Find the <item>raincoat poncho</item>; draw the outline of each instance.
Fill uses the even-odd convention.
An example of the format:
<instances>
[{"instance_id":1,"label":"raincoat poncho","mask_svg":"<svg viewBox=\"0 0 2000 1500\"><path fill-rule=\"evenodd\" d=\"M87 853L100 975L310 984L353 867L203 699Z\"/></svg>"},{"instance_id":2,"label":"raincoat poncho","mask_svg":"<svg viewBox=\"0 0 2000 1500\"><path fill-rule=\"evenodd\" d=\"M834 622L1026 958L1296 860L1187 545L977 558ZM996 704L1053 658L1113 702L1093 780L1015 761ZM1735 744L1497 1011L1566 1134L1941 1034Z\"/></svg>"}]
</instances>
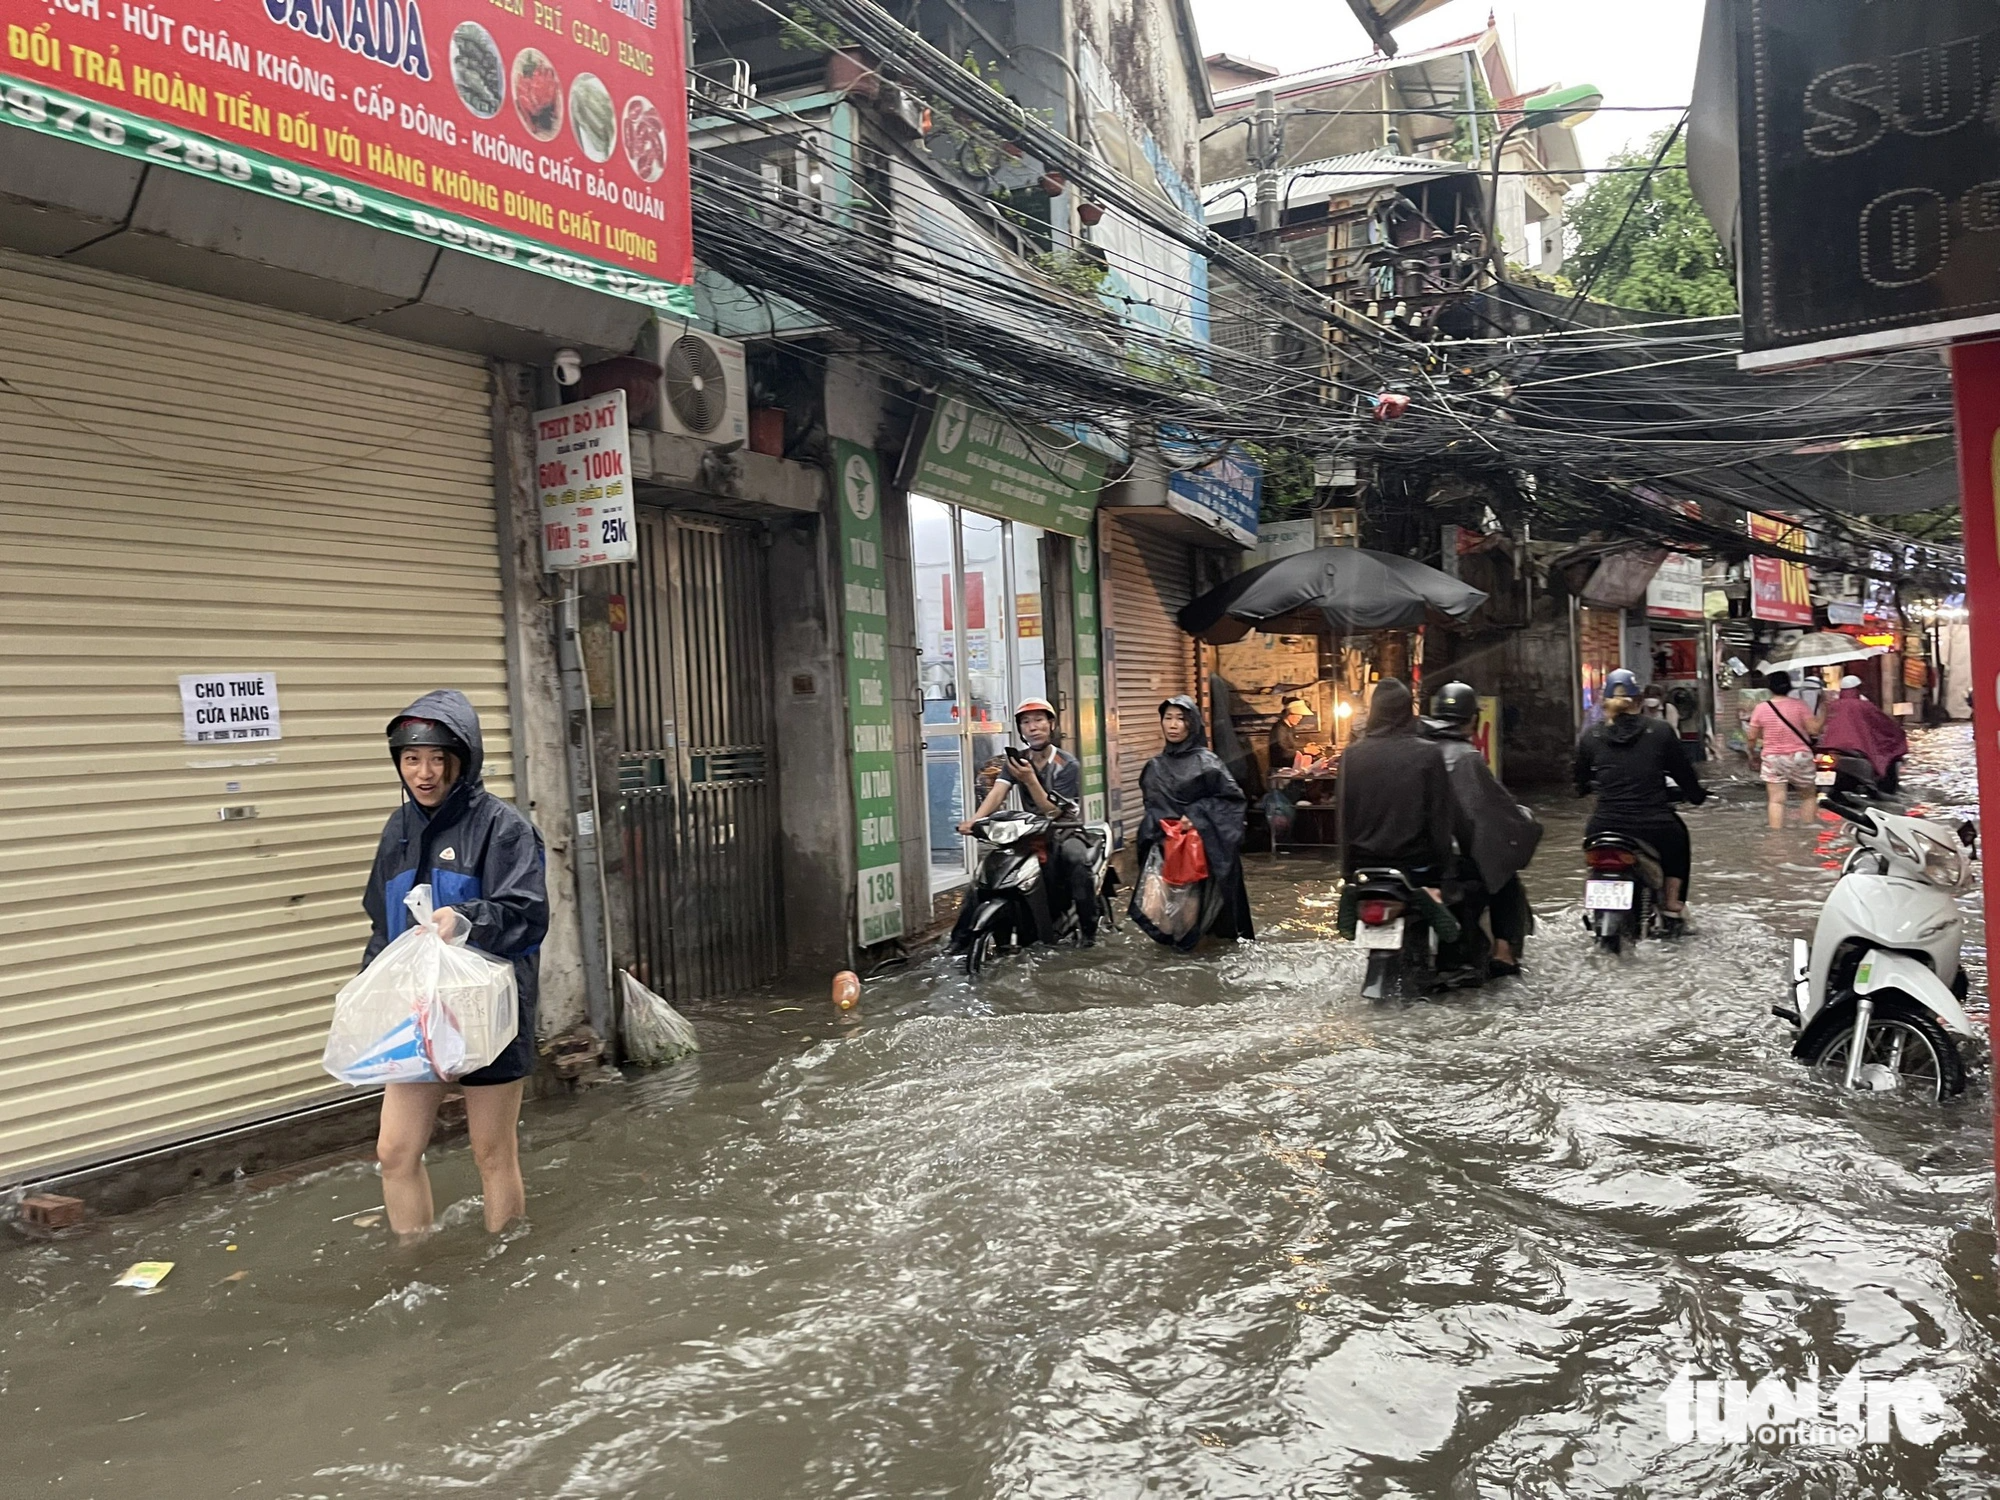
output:
<instances>
[{"instance_id":1,"label":"raincoat poncho","mask_svg":"<svg viewBox=\"0 0 2000 1500\"><path fill-rule=\"evenodd\" d=\"M389 722L418 717L445 725L469 751L446 800L428 812L407 795L384 829L362 902L373 927L363 967L412 921L403 899L415 884L429 884L436 907L452 907L469 923L469 945L513 964L520 1021L514 1042L492 1063L458 1081L467 1085L498 1084L524 1078L532 1069L535 1051L539 948L549 922L542 843L538 832L517 809L488 792L482 784L483 741L475 708L461 692L439 689L420 698Z\"/></svg>"},{"instance_id":2,"label":"raincoat poncho","mask_svg":"<svg viewBox=\"0 0 2000 1500\"><path fill-rule=\"evenodd\" d=\"M1907 732L1896 720L1862 695L1861 689L1849 688L1841 691L1837 700L1830 704L1818 742L1821 749L1852 751L1866 756L1878 777L1887 777L1893 763L1909 753Z\"/></svg>"},{"instance_id":3,"label":"raincoat poncho","mask_svg":"<svg viewBox=\"0 0 2000 1500\"><path fill-rule=\"evenodd\" d=\"M1247 818L1247 797L1218 756L1208 748L1205 722L1193 699L1182 695L1160 704L1162 714L1169 707L1180 709L1192 726L1186 740L1170 744L1141 771L1140 788L1144 809L1137 850L1140 874L1130 908L1133 921L1157 940L1187 951L1210 931L1221 937L1250 938L1254 933L1240 859ZM1165 837L1161 824L1170 819L1186 819L1200 835L1210 874L1199 888L1199 915L1183 932L1164 928L1148 917L1148 872L1162 851Z\"/></svg>"}]
</instances>

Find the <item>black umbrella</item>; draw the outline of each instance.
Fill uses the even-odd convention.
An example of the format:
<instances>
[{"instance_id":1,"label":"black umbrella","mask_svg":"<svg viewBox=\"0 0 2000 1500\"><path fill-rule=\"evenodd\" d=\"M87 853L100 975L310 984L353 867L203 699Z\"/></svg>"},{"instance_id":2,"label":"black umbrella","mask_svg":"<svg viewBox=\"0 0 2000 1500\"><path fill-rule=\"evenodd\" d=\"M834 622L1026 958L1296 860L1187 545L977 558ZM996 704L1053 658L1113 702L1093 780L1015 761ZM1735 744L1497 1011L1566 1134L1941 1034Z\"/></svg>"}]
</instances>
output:
<instances>
[{"instance_id":1,"label":"black umbrella","mask_svg":"<svg viewBox=\"0 0 2000 1500\"><path fill-rule=\"evenodd\" d=\"M1213 644L1233 644L1254 628L1314 634L1326 623L1345 631L1412 628L1422 623L1431 609L1453 619L1463 619L1488 599L1486 593L1415 560L1372 550L1335 546L1294 554L1246 571L1191 602L1178 613L1182 630Z\"/></svg>"}]
</instances>

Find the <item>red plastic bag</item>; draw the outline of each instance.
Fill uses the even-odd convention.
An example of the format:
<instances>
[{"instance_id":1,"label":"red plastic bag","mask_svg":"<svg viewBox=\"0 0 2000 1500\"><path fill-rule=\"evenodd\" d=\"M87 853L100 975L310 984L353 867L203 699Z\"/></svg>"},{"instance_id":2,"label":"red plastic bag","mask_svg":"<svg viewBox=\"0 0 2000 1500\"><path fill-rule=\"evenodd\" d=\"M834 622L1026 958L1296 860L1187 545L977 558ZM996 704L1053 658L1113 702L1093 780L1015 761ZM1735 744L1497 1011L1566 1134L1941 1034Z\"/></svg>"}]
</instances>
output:
<instances>
[{"instance_id":1,"label":"red plastic bag","mask_svg":"<svg viewBox=\"0 0 2000 1500\"><path fill-rule=\"evenodd\" d=\"M1165 820L1161 825L1165 838L1165 849L1162 874L1166 883L1175 886L1191 886L1206 880L1209 876L1209 867L1200 835L1191 822L1183 819Z\"/></svg>"}]
</instances>

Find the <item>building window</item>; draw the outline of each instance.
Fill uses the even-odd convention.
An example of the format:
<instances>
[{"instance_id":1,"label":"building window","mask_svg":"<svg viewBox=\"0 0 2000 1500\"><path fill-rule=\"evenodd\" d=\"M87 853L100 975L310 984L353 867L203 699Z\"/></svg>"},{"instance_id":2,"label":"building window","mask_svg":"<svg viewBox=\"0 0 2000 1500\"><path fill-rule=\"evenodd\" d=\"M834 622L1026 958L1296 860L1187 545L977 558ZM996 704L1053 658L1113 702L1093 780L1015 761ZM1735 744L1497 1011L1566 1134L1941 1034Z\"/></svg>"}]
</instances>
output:
<instances>
[{"instance_id":1,"label":"building window","mask_svg":"<svg viewBox=\"0 0 2000 1500\"><path fill-rule=\"evenodd\" d=\"M1005 745L1014 741L1013 707L1027 697L1049 697L1044 647L1040 528L1003 521L912 494L910 508L924 742L927 817L933 893L966 883L971 871L972 842L956 832L982 797Z\"/></svg>"}]
</instances>

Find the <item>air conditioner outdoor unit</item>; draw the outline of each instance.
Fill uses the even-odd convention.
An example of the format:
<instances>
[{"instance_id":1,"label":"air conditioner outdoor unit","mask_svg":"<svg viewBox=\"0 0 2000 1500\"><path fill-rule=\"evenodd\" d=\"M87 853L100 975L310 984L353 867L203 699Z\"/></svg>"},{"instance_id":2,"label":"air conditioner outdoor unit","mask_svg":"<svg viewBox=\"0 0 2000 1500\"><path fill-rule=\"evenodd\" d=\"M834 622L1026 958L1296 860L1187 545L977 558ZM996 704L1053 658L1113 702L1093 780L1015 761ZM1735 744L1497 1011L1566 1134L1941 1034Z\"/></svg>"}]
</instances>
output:
<instances>
[{"instance_id":1,"label":"air conditioner outdoor unit","mask_svg":"<svg viewBox=\"0 0 2000 1500\"><path fill-rule=\"evenodd\" d=\"M748 441L747 373L744 348L739 342L664 322L660 324L660 364L662 368L658 422L661 431L722 445Z\"/></svg>"}]
</instances>

